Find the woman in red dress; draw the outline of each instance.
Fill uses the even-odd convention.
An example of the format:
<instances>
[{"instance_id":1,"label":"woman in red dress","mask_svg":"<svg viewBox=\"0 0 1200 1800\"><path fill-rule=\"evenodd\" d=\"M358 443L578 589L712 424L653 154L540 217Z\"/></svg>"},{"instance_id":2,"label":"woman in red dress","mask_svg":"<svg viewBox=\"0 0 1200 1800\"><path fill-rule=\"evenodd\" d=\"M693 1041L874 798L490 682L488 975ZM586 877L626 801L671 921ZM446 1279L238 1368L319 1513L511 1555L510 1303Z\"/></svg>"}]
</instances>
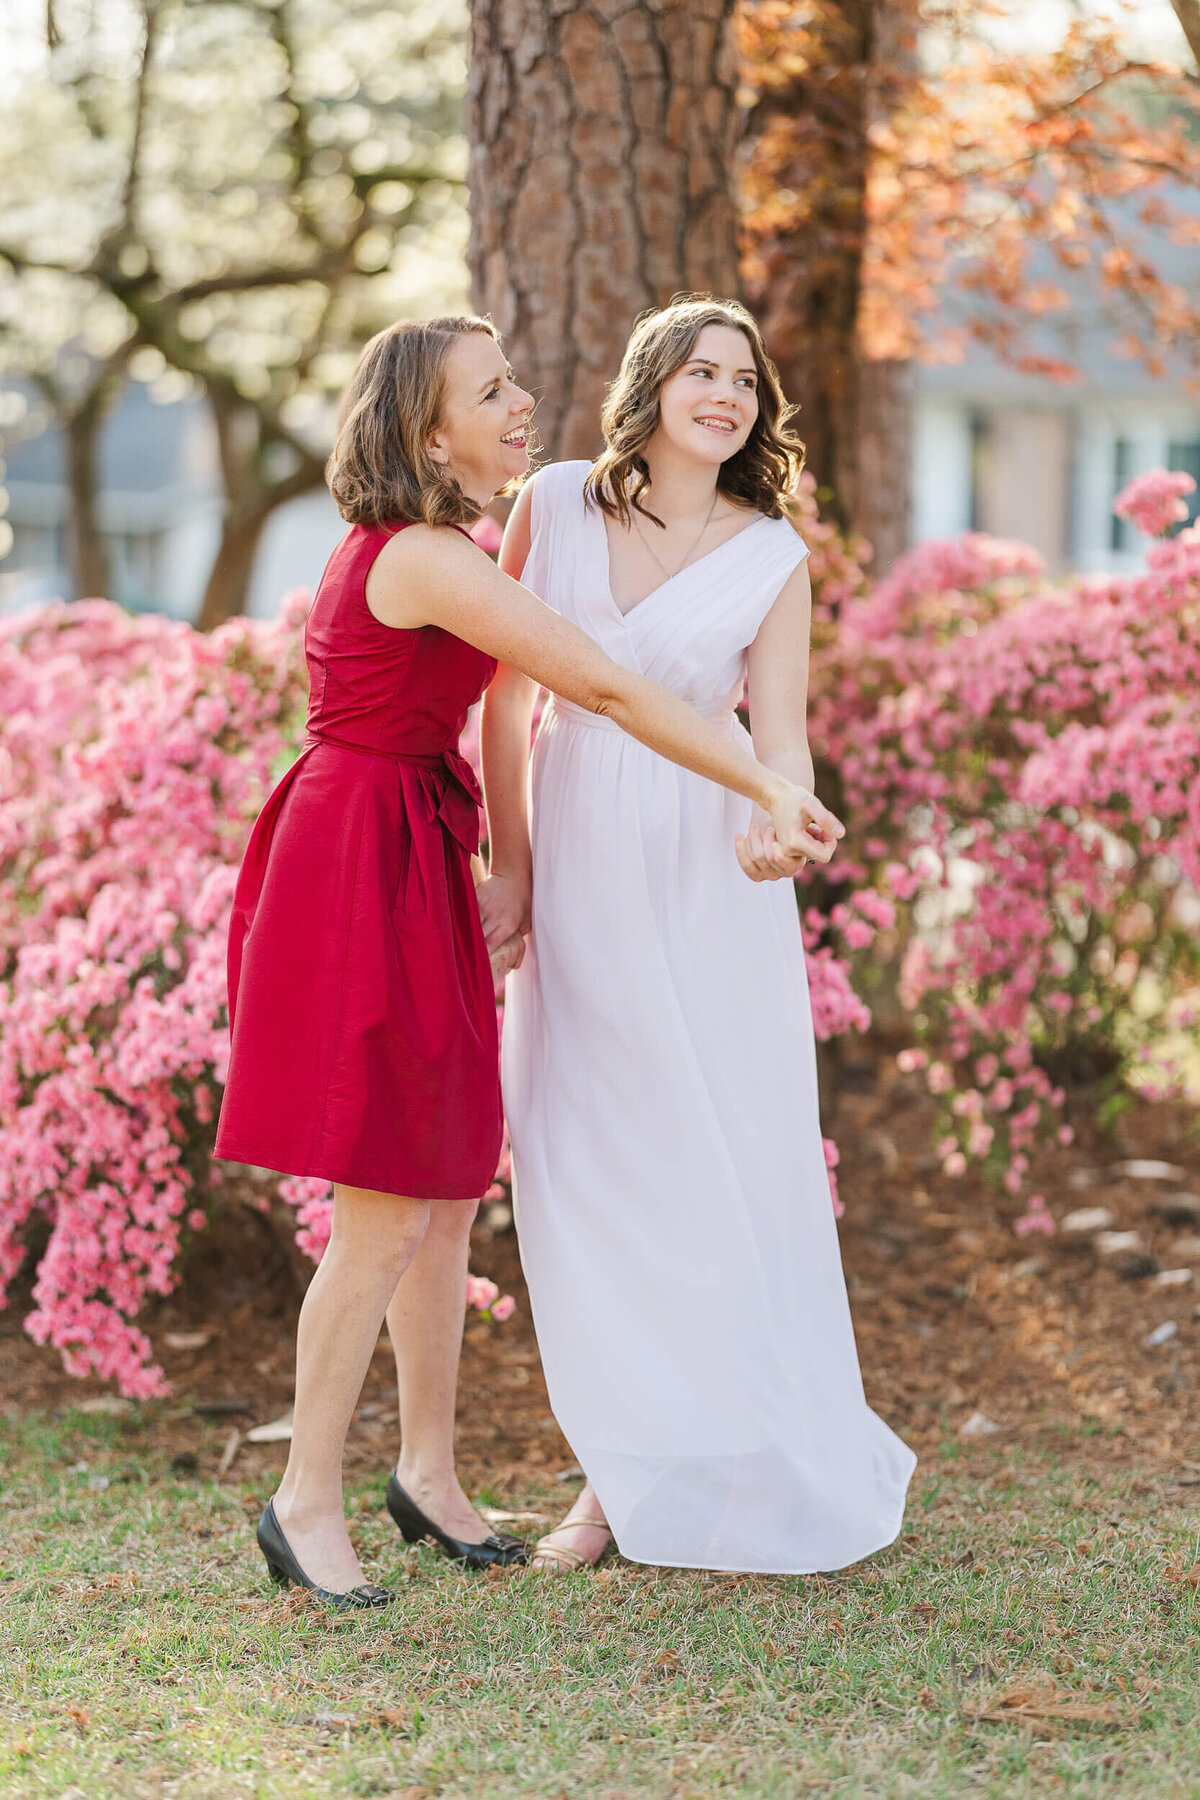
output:
<instances>
[{"instance_id":1,"label":"woman in red dress","mask_svg":"<svg viewBox=\"0 0 1200 1800\"><path fill-rule=\"evenodd\" d=\"M490 324L475 317L393 325L368 344L345 400L329 473L331 489L350 528L326 567L305 633L311 689L306 749L267 802L248 845L235 897L228 956L232 1053L216 1145L219 1156L335 1183L331 1238L300 1311L293 1434L285 1473L257 1528L270 1571L342 1606L382 1606L391 1596L364 1580L345 1526L342 1496L343 1441L386 1313L400 1369L405 1468L412 1442L428 1452L415 1498L393 1477L388 1504L406 1537L433 1533L448 1551L476 1564L519 1558L515 1541L484 1537L452 1470L453 1402L470 1220L498 1162L501 1126L493 981L469 859L478 844L478 789L457 745L466 714L503 660L578 705L610 717L660 753L757 801L771 814L782 854L827 860L842 828L812 794L783 780L679 700L607 658L592 640L495 567L464 531L496 494L526 471L532 397L518 387Z\"/></svg>"}]
</instances>

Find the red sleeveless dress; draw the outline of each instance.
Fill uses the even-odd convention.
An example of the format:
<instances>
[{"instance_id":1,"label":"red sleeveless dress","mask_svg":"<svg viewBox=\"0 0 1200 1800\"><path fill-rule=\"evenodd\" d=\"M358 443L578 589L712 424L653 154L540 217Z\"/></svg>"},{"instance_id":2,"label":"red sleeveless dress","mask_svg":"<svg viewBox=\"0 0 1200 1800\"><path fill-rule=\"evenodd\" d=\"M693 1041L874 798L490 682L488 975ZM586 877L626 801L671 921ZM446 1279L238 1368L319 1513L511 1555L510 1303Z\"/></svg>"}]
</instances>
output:
<instances>
[{"instance_id":1,"label":"red sleeveless dress","mask_svg":"<svg viewBox=\"0 0 1200 1800\"><path fill-rule=\"evenodd\" d=\"M231 1057L216 1142L218 1157L417 1198L467 1198L481 1195L495 1175L502 1134L494 992L469 863L479 839L479 787L457 744L468 711L496 671L494 660L440 628L392 629L375 620L364 597L367 572L395 528L352 527L326 567L305 632L311 686L306 747L270 797L252 833L238 879L229 936L228 975Z\"/></svg>"}]
</instances>

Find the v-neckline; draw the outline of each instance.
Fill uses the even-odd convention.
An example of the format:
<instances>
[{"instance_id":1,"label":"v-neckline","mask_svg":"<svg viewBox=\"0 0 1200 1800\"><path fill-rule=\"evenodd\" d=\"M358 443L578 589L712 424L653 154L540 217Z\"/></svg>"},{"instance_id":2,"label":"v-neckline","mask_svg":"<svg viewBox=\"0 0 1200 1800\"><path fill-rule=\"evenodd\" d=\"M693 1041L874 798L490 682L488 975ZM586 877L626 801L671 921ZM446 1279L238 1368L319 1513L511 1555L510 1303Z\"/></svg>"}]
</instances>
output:
<instances>
[{"instance_id":1,"label":"v-neckline","mask_svg":"<svg viewBox=\"0 0 1200 1800\"><path fill-rule=\"evenodd\" d=\"M625 611L620 608L613 593L611 581L611 548L608 535L606 515L601 508L592 504L602 537L605 555L604 574L605 591L614 612L625 622L683 575L694 570L725 549L759 524L770 522L765 514L758 513L735 533L659 583Z\"/></svg>"}]
</instances>

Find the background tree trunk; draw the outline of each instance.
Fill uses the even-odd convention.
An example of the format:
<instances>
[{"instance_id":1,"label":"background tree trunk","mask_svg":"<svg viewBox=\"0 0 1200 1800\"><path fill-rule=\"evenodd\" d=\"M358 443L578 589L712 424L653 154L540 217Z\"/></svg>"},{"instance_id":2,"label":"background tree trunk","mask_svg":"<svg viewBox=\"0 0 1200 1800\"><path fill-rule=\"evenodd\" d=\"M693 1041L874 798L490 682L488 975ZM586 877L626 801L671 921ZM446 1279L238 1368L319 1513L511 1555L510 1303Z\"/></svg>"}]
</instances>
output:
<instances>
[{"instance_id":1,"label":"background tree trunk","mask_svg":"<svg viewBox=\"0 0 1200 1800\"><path fill-rule=\"evenodd\" d=\"M740 125L733 0L603 0L550 7L535 0L473 0L468 101L471 215L470 261L475 305L495 318L519 378L541 400L536 420L543 443L555 458L591 457L599 447L598 410L637 314L682 290L739 293L734 168Z\"/></svg>"},{"instance_id":2,"label":"background tree trunk","mask_svg":"<svg viewBox=\"0 0 1200 1800\"><path fill-rule=\"evenodd\" d=\"M826 505L842 526L872 540L877 570L884 571L907 546L911 508L912 366L906 361L871 361L865 354L860 320L871 126L888 118L897 93L915 66L912 0L839 0L806 16L804 54L791 58L791 76L764 83L748 125L749 294L781 370L786 391L802 405L798 425ZM792 227L756 229L756 207L769 214L779 199L796 210Z\"/></svg>"},{"instance_id":3,"label":"background tree trunk","mask_svg":"<svg viewBox=\"0 0 1200 1800\"><path fill-rule=\"evenodd\" d=\"M272 439L255 405L242 399L226 382L211 380L206 384L215 425L225 500L221 536L196 621L197 630L208 631L246 610L256 557L265 525L277 506L323 485L323 462L315 454ZM270 473L271 460L285 457L293 466L284 473Z\"/></svg>"},{"instance_id":4,"label":"background tree trunk","mask_svg":"<svg viewBox=\"0 0 1200 1800\"><path fill-rule=\"evenodd\" d=\"M1172 0L1172 5L1196 62L1200 67L1200 0Z\"/></svg>"},{"instance_id":5,"label":"background tree trunk","mask_svg":"<svg viewBox=\"0 0 1200 1800\"><path fill-rule=\"evenodd\" d=\"M874 545L874 573L885 573L910 544L912 516L912 457L916 368L912 359L877 359L869 356L860 317L856 334L859 363L858 414L856 423L857 475L854 526ZM867 128L888 123L910 77L917 73L917 31L912 0L876 0L871 27L867 89Z\"/></svg>"},{"instance_id":6,"label":"background tree trunk","mask_svg":"<svg viewBox=\"0 0 1200 1800\"><path fill-rule=\"evenodd\" d=\"M34 373L33 380L52 410L63 438L68 507L67 528L68 558L73 598L111 597L111 571L99 513L100 476L99 453L103 425L123 391L132 339L99 363L87 363L82 385L48 369Z\"/></svg>"},{"instance_id":7,"label":"background tree trunk","mask_svg":"<svg viewBox=\"0 0 1200 1800\"><path fill-rule=\"evenodd\" d=\"M74 598L111 598L111 571L98 511L99 478L98 463L99 441L105 410L88 404L67 412L62 421L69 512L67 526L69 564Z\"/></svg>"}]
</instances>

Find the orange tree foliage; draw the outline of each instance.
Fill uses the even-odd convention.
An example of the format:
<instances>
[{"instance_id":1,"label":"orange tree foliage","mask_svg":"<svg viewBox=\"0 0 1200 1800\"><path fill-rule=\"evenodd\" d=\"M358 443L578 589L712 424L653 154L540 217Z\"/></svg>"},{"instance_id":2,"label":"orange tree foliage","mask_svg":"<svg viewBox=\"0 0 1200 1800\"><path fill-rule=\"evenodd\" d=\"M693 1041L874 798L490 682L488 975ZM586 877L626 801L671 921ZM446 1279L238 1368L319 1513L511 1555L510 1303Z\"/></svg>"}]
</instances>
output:
<instances>
[{"instance_id":1,"label":"orange tree foliage","mask_svg":"<svg viewBox=\"0 0 1200 1800\"><path fill-rule=\"evenodd\" d=\"M975 0L746 0L740 19L744 74L752 105L744 188L747 287L768 320L773 346L783 365L808 371L819 386L831 362L844 388L854 385L839 358L956 357L967 331L1025 370L1062 378L1074 373L1069 356L1029 327L1067 309L1066 273L1085 270L1120 336L1121 348L1161 372L1174 352L1196 368L1200 298L1169 276L1162 253L1165 242L1200 246L1200 76L1185 67L1131 55L1127 28L1131 8L1111 0L1110 15L1075 18L1053 48L997 48L987 34L1000 9ZM977 298L962 333L927 334L938 291L950 280Z\"/></svg>"}]
</instances>

